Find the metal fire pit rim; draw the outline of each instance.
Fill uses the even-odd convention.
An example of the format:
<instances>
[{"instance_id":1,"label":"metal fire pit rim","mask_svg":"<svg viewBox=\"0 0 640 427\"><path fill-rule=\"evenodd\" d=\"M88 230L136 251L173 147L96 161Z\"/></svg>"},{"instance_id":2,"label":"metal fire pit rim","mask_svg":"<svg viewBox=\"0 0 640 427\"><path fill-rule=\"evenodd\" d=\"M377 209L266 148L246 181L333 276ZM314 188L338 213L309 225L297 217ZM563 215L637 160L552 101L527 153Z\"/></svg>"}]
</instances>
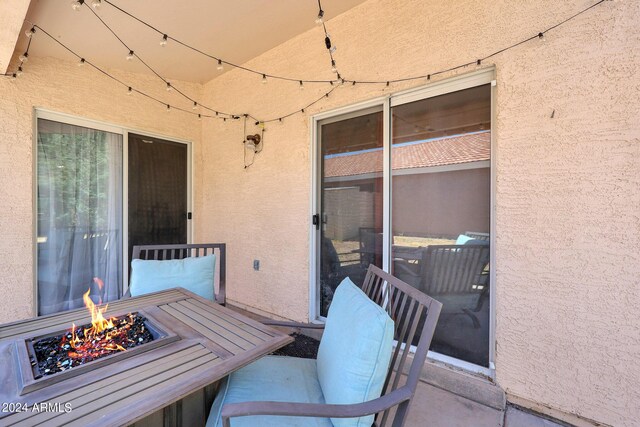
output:
<instances>
[{"instance_id":1,"label":"metal fire pit rim","mask_svg":"<svg viewBox=\"0 0 640 427\"><path fill-rule=\"evenodd\" d=\"M112 364L124 359L135 356L176 341L181 339L171 328L146 311L144 307L133 311L121 311L109 316L117 318L133 313L137 313L147 319L145 323L149 329L158 332L160 336L151 341L122 352L114 353L61 372L36 378L34 374L34 370L30 362L28 343L44 338L61 334L68 330L60 330L55 332L16 339L15 343L17 364L19 368L17 371L19 391L19 395L24 395L31 392L82 374L95 369Z\"/></svg>"}]
</instances>

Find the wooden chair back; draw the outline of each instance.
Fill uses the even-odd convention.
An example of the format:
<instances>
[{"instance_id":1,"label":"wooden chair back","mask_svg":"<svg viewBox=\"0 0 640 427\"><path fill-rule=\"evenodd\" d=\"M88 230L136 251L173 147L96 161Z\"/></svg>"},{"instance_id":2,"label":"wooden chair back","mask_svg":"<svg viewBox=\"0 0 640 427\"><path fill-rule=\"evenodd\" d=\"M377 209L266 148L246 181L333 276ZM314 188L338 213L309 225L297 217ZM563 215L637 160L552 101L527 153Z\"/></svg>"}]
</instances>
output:
<instances>
[{"instance_id":1,"label":"wooden chair back","mask_svg":"<svg viewBox=\"0 0 640 427\"><path fill-rule=\"evenodd\" d=\"M426 248L425 262L421 273L423 281L420 287L422 291L432 296L476 293L480 294L487 282L488 274L485 270L489 262L490 250L489 245L479 244L481 245L468 244L466 245L431 245Z\"/></svg>"},{"instance_id":2,"label":"wooden chair back","mask_svg":"<svg viewBox=\"0 0 640 427\"><path fill-rule=\"evenodd\" d=\"M413 396L424 364L442 306L441 303L375 266L370 264L362 288L369 298L382 307L394 321L396 344L392 354L392 358L383 389L383 396L402 390L408 392ZM411 398L400 403L397 407L387 409L377 414L375 425L381 427L386 426L399 427L405 424ZM410 357L413 348L416 352ZM417 343L413 347L410 343Z\"/></svg>"},{"instance_id":3,"label":"wooden chair back","mask_svg":"<svg viewBox=\"0 0 640 427\"><path fill-rule=\"evenodd\" d=\"M222 243L211 243L207 244L181 244L155 245L133 246L132 259L155 260L162 260L183 259L189 257L198 257L212 254L216 254L216 272L214 272L214 281L218 284L213 283L216 302L224 305L226 297L226 244Z\"/></svg>"}]
</instances>

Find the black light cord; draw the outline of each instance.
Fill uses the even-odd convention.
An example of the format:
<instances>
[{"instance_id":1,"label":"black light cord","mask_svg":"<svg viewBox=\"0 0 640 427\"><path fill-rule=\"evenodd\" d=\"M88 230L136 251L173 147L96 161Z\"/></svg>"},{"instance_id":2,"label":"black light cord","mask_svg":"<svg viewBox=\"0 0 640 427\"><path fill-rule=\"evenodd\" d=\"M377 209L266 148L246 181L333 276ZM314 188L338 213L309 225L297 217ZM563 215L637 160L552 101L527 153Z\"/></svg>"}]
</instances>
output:
<instances>
[{"instance_id":1,"label":"black light cord","mask_svg":"<svg viewBox=\"0 0 640 427\"><path fill-rule=\"evenodd\" d=\"M264 72L227 61L221 58L203 51L182 41L171 36L167 33L118 6L108 0L102 0L102 2L108 4L117 10L142 24L156 32L163 37L166 36L167 39L175 42L184 47L223 64L249 72L257 75L279 80L295 82L312 83L334 83L338 81L334 80L325 80L292 78Z\"/></svg>"},{"instance_id":2,"label":"black light cord","mask_svg":"<svg viewBox=\"0 0 640 427\"><path fill-rule=\"evenodd\" d=\"M300 82L328 82L332 84L333 88L317 99L303 107L285 115L267 120L261 120L250 114L239 114L223 113L205 106L202 107L215 112L215 116L197 113L168 104L129 85L105 71L89 61L85 60L86 63L101 73L129 89L129 91L138 93L171 109L171 108L201 117L214 118L222 118L224 122L228 119L239 119L241 115L256 121L256 125L278 121L282 123L284 119L299 113L304 113L306 109L326 98L341 84L348 82L353 84L384 84L388 86L392 83L396 83L422 79L430 80L434 76L450 72L476 64L481 65L483 61L497 55L538 38L543 38L544 34L561 26L601 4L609 0L601 0L583 9L560 22L534 35L478 59L428 74L418 76L378 81L370 80L354 80L340 79L337 85L333 84L337 81L320 81L289 79ZM33 29L37 28L50 38L79 59L85 59L56 38L34 23L30 23ZM136 54L134 54L139 60L166 83L170 83L157 73ZM198 105L202 105L191 98L176 89L176 91ZM16 78L16 73L6 73L0 76ZM129 14L132 17L159 32L156 28ZM27 55L33 36L29 40L26 53ZM120 9L107 0L102 0L118 9ZM112 31L125 47L127 45ZM249 71L259 74L264 74L256 71L247 69ZM276 78L278 76L266 75ZM104 21L98 17L105 25ZM18 66L22 66L23 62ZM318 2L320 8L320 1Z\"/></svg>"}]
</instances>

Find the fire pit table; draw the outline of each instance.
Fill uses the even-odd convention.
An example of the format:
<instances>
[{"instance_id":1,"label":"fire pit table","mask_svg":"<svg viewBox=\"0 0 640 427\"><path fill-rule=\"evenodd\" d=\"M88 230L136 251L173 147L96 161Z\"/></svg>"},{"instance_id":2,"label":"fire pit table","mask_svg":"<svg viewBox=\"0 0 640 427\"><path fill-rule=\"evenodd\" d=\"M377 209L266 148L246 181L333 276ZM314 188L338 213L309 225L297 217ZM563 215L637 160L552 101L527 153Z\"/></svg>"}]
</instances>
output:
<instances>
[{"instance_id":1,"label":"fire pit table","mask_svg":"<svg viewBox=\"0 0 640 427\"><path fill-rule=\"evenodd\" d=\"M0 426L60 425L69 426L110 426L129 425L140 420L148 424L162 423L164 419L187 420L188 426L205 418L212 397L211 385L235 370L291 342L292 337L180 288L169 290L109 303L108 309L113 321L101 334L93 334L87 327L92 325L92 317L85 308L8 324L0 325ZM86 346L101 341L107 350L98 356L95 348L82 353ZM126 329L119 337L116 330L120 324ZM78 345L79 338L84 338L87 344Z\"/></svg>"}]
</instances>

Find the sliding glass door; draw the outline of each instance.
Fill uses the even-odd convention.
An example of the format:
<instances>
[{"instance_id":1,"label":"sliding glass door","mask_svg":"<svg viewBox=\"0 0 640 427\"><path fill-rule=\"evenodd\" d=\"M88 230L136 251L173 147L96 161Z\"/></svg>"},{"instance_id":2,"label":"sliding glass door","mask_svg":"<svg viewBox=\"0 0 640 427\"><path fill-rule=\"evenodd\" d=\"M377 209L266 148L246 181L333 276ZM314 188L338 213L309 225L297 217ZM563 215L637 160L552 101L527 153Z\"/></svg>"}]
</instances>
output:
<instances>
[{"instance_id":1,"label":"sliding glass door","mask_svg":"<svg viewBox=\"0 0 640 427\"><path fill-rule=\"evenodd\" d=\"M83 306L83 294L93 286L92 294L99 294L103 301L117 299L121 288L122 278L122 172L123 138L120 134L38 118L37 126L37 261L38 315L44 315Z\"/></svg>"},{"instance_id":2,"label":"sliding glass door","mask_svg":"<svg viewBox=\"0 0 640 427\"><path fill-rule=\"evenodd\" d=\"M317 316L326 316L331 293L346 275L360 285L369 262L383 267L397 277L443 303L443 308L430 349L433 357L481 372L489 372L492 360L492 337L493 333L491 263L492 174L491 163L492 71L486 71L392 97L364 110L355 109L332 116L329 112L317 119L317 208L319 219L315 243L319 261L317 265Z\"/></svg>"},{"instance_id":3,"label":"sliding glass door","mask_svg":"<svg viewBox=\"0 0 640 427\"><path fill-rule=\"evenodd\" d=\"M320 128L320 212L315 220L321 244L319 253L320 315L325 317L335 289L347 275L356 283L361 282L370 263L382 267L383 180L382 175L383 163L382 112L379 107L371 111L364 111L355 116L343 117L339 120L323 122Z\"/></svg>"},{"instance_id":4,"label":"sliding glass door","mask_svg":"<svg viewBox=\"0 0 640 427\"><path fill-rule=\"evenodd\" d=\"M190 147L188 143L172 141L156 137L130 133L119 127L45 111L37 111L37 159L36 172L37 194L36 206L37 312L42 315L83 307L83 293L90 291L95 303L117 300L127 287L128 269L133 245L188 243L191 218L190 177Z\"/></svg>"},{"instance_id":5,"label":"sliding glass door","mask_svg":"<svg viewBox=\"0 0 640 427\"><path fill-rule=\"evenodd\" d=\"M443 308L431 346L432 351L485 367L489 367L489 280L491 175L490 170L491 142L491 86L488 84L391 107L392 129L391 162L392 274L443 303Z\"/></svg>"}]
</instances>

